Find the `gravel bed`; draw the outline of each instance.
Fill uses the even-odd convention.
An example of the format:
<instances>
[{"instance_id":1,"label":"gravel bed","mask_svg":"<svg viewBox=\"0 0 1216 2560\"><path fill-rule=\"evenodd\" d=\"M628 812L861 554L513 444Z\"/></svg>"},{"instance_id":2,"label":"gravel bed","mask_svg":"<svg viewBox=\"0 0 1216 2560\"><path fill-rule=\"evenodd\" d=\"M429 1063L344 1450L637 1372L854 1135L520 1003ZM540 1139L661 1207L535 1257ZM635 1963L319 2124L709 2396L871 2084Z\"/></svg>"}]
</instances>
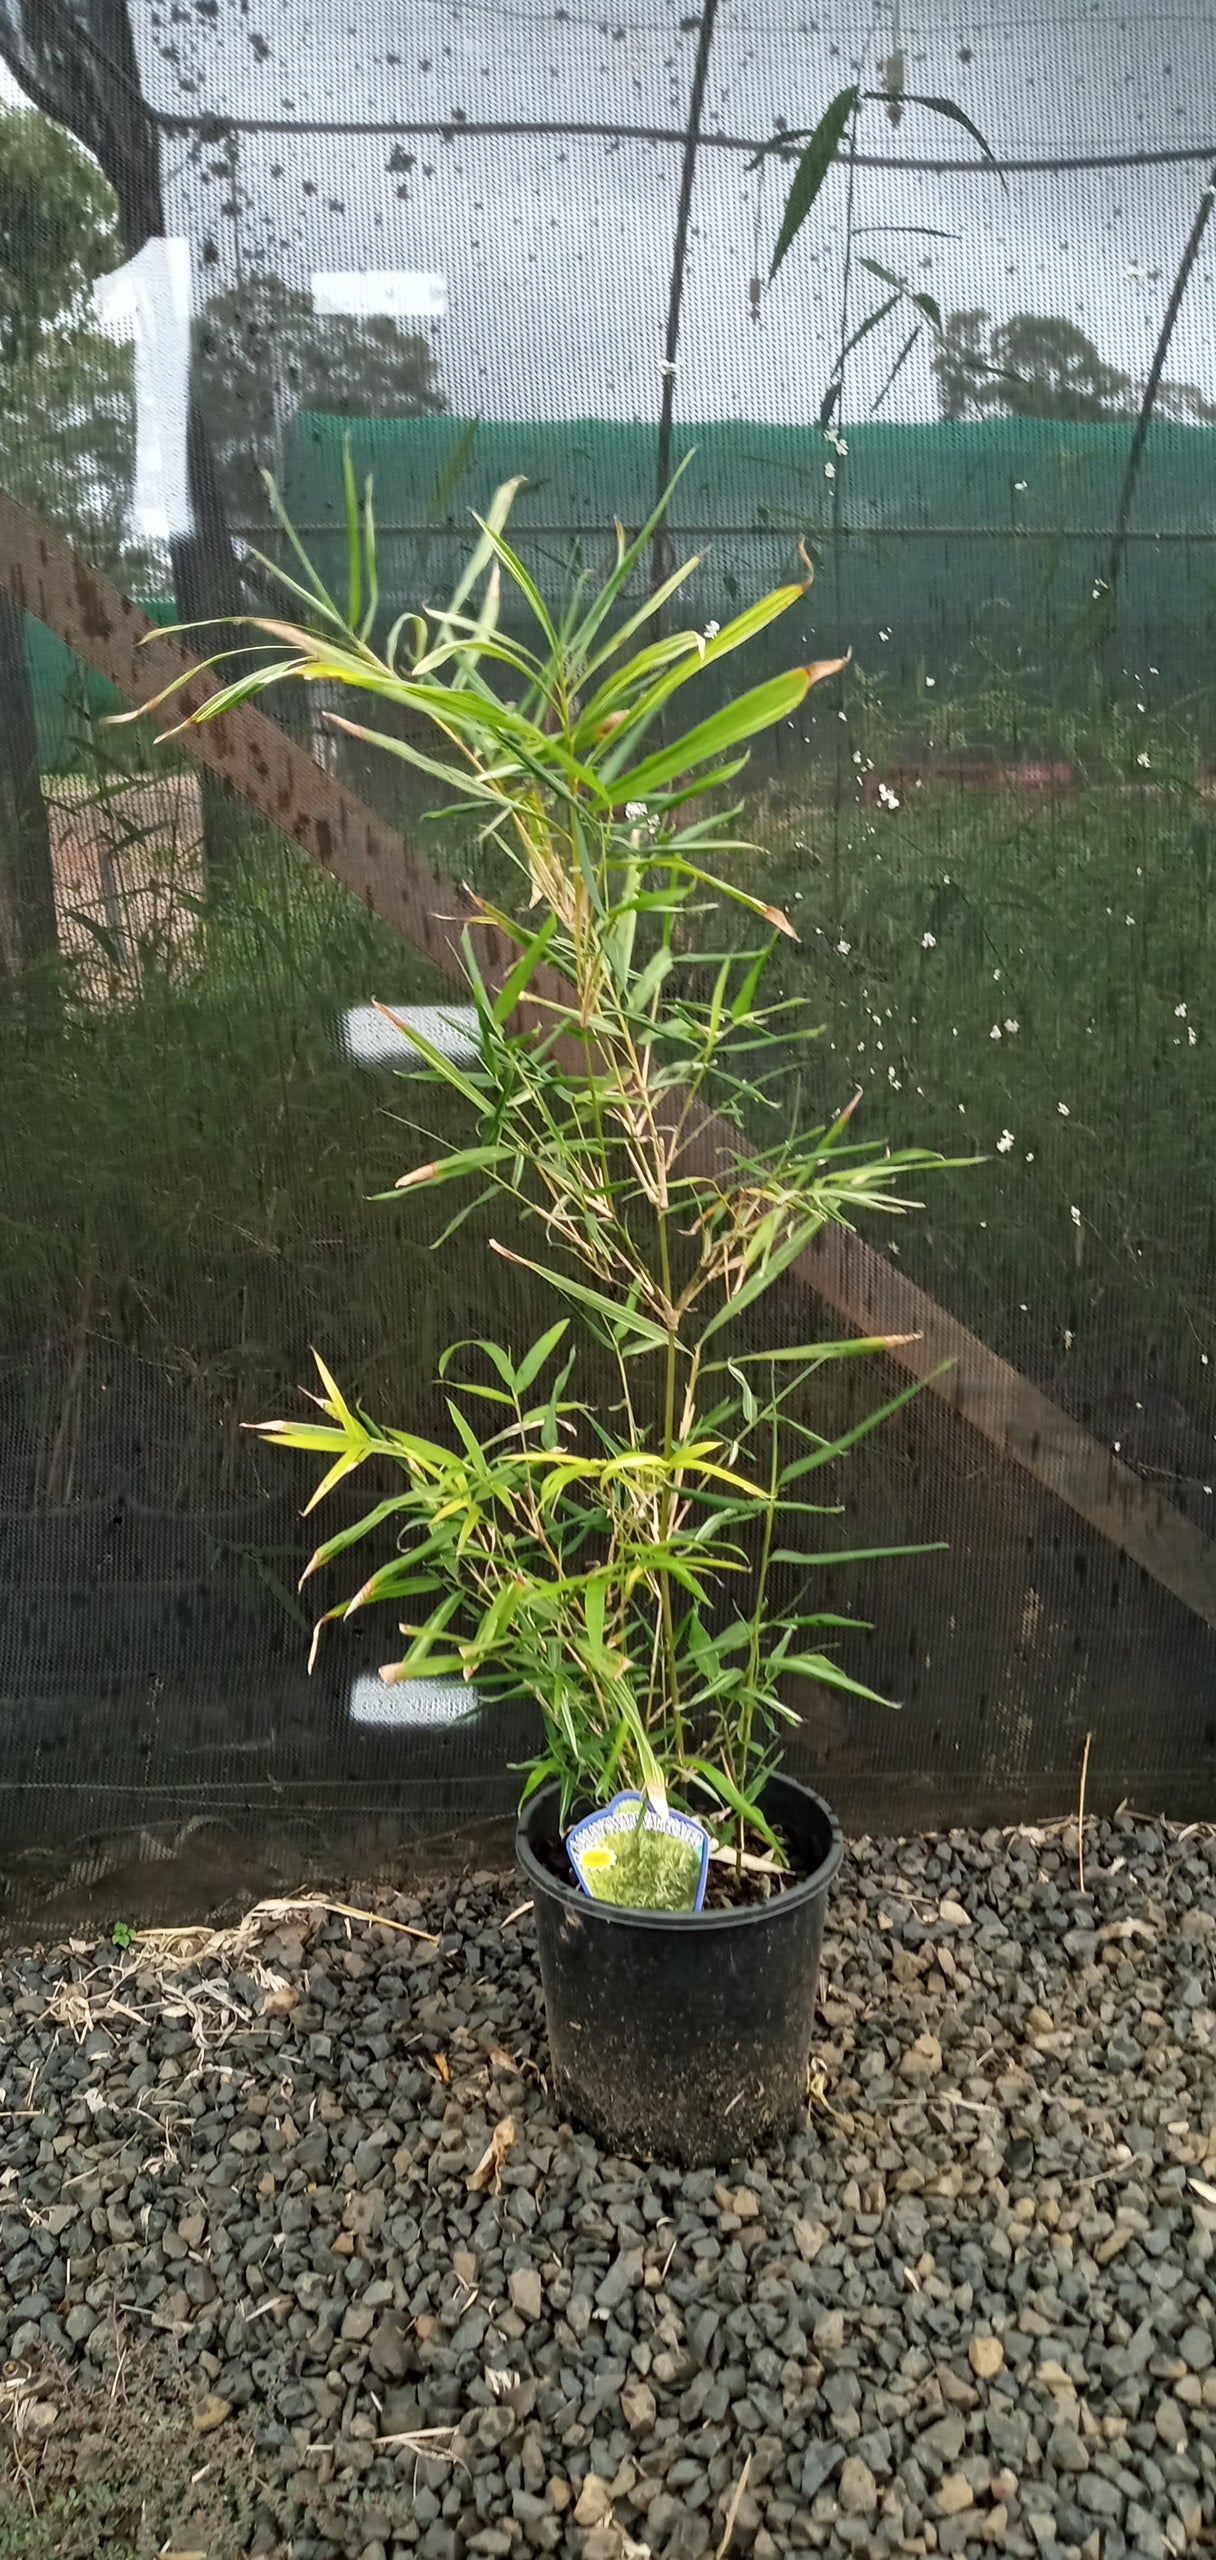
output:
<instances>
[{"instance_id":1,"label":"gravel bed","mask_svg":"<svg viewBox=\"0 0 1216 2560\"><path fill-rule=\"evenodd\" d=\"M241 2441L252 2501L239 2548L309 2560L557 2554L576 2560L642 2560L642 2555L983 2552L1121 2560L1212 2548L1216 2515L1216 1834L1123 1817L1086 1827L1086 1896L1079 1891L1075 1828L852 1843L831 1912L808 2128L785 2148L722 2173L687 2174L603 2155L553 2105L530 1920L517 1879L480 1872L423 1896L372 1895L378 1921L298 1905L195 1948L173 1937L11 1954L0 1972L0 2345L30 2445L54 2431L59 2385L106 2387L133 2337L187 2393L201 2443Z\"/></svg>"}]
</instances>

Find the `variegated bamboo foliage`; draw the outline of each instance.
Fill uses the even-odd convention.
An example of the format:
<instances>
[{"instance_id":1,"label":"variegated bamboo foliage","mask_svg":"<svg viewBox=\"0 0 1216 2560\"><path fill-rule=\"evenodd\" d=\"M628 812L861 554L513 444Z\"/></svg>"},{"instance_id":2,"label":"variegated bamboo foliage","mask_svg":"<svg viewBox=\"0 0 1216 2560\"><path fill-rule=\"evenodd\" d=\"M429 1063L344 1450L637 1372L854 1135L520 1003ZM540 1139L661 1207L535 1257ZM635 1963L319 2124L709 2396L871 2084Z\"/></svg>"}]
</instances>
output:
<instances>
[{"instance_id":1,"label":"variegated bamboo foliage","mask_svg":"<svg viewBox=\"0 0 1216 2560\"><path fill-rule=\"evenodd\" d=\"M837 1505L813 1500L817 1479L894 1404L832 1437L807 1420L807 1391L822 1368L882 1349L881 1342L783 1340L792 1299L782 1294L760 1350L754 1311L825 1225L910 1207L903 1186L941 1158L852 1137L849 1109L813 1128L788 1106L790 1053L816 1034L802 1004L764 1001L765 964L789 922L724 874L745 848L704 802L741 773L748 740L786 718L843 660L799 666L742 692L675 738L655 734L684 687L798 604L803 584L781 586L723 626L663 633L662 616L698 561L645 591L653 521L630 543L618 526L612 573L554 617L505 530L517 482L498 491L449 606L399 617L380 647L371 485L359 503L348 463L349 594L340 610L296 542L298 621L258 621L255 666L206 702L200 720L285 679L345 684L422 718L436 750L341 719L338 724L433 777L518 863L527 889L518 913L477 902L515 957L499 984L486 980L476 930L464 934L464 965L480 1028L480 1062L467 1071L411 1029L427 1073L467 1115L468 1143L404 1171L398 1191L449 1186L465 1196L446 1234L486 1197L507 1204L513 1240L492 1245L553 1293L556 1319L533 1342L461 1341L442 1357L451 1439L375 1421L351 1405L321 1359L320 1418L263 1423L265 1437L326 1461L312 1506L352 1471L370 1465L388 1485L366 1516L316 1549L307 1577L370 1537L389 1552L331 1619L383 1600L397 1607L402 1642L383 1678L459 1677L482 1695L537 1699L545 1735L526 1788L557 1778L565 1811L632 1785L706 1815L740 1845L749 1831L774 1844L758 1800L795 1713L785 1692L795 1674L869 1697L827 1643L851 1622L804 1604L817 1565L858 1559L811 1544ZM707 959L707 917L728 900L760 928L756 946ZM587 1388L588 1336L615 1380L609 1398ZM504 581L532 625L528 641L501 614Z\"/></svg>"}]
</instances>

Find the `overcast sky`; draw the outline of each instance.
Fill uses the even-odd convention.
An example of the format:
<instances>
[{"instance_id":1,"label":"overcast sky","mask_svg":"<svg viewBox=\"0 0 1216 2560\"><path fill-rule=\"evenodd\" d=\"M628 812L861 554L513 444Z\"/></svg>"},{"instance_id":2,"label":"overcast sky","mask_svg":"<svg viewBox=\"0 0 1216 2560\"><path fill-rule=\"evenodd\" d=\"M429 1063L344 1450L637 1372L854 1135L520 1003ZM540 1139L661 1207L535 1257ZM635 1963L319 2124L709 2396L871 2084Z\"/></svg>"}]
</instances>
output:
<instances>
[{"instance_id":1,"label":"overcast sky","mask_svg":"<svg viewBox=\"0 0 1216 2560\"><path fill-rule=\"evenodd\" d=\"M316 269L419 269L447 280L447 316L430 324L449 406L485 416L655 415L680 156L671 146L546 138L362 136L299 131L241 135L235 192L219 149L170 133L164 146L170 223L194 242L197 289L268 266L306 286ZM630 0L618 13L601 0L409 0L283 6L283 0L219 0L218 19L131 2L147 95L165 112L317 122L533 119L683 125L697 36L693 0ZM998 319L1029 310L1073 319L1119 367L1143 375L1208 169L1203 163L1010 177L1004 190L961 129L909 105L896 132L879 105L865 110L863 153L969 163L951 175L858 169L853 186L857 247L932 292L945 310L982 306ZM1100 0L1087 7L973 8L904 8L899 29L908 86L956 100L1002 156L1023 159L1216 146L1216 11L1147 13ZM755 322L748 280L766 272L788 175L775 163L757 178L743 153L708 148L700 155L677 391L677 417L814 418L841 334L847 174L836 171ZM722 0L707 92L705 130L744 137L813 124L867 52L865 80L892 47L892 0L874 10ZM1167 371L1216 397L1212 255L1204 253L1192 279ZM866 339L850 366L843 415L865 416L908 331L898 314ZM883 415L933 416L937 407L926 337L903 369ZM856 329L883 289L856 269L844 326ZM947 239L876 227L931 226Z\"/></svg>"}]
</instances>

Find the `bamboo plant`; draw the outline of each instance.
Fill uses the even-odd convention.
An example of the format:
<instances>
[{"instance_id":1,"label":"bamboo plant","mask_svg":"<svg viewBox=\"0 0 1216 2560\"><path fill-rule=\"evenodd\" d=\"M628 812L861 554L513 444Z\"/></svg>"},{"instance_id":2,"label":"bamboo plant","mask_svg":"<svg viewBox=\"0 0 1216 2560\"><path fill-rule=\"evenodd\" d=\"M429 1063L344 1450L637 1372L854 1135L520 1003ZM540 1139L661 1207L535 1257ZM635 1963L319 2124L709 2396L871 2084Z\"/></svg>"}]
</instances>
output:
<instances>
[{"instance_id":1,"label":"bamboo plant","mask_svg":"<svg viewBox=\"0 0 1216 2560\"><path fill-rule=\"evenodd\" d=\"M657 516L630 542L618 525L611 573L555 617L505 531L518 481L498 490L448 607L401 615L380 644L371 484L359 503L348 461L349 593L338 606L286 523L301 575L286 578L301 618L255 621L257 663L206 701L197 721L287 679L343 685L417 716L433 732L435 751L331 713L339 727L422 770L512 856L523 879L519 912L478 899L461 949L481 1042L478 1065L465 1069L411 1027L425 1074L464 1114L468 1141L405 1169L396 1192L449 1188L459 1201L447 1237L479 1201L501 1202L508 1227L490 1249L553 1294L555 1318L529 1342L460 1341L442 1356L450 1439L375 1420L351 1404L319 1355L319 1418L262 1423L265 1438L326 1462L309 1510L351 1473L368 1466L388 1484L367 1514L317 1547L306 1580L369 1538L388 1549L367 1578L317 1625L383 1601L399 1610L401 1643L382 1678L459 1677L478 1693L536 1699L544 1731L524 1792L556 1779L564 1818L625 1788L699 1814L741 1848L750 1833L781 1855L761 1802L785 1729L799 1721L785 1691L796 1675L871 1698L827 1645L852 1622L777 1594L793 1570L858 1559L806 1543L836 1505L814 1500L818 1477L905 1397L832 1437L807 1420L807 1391L826 1366L881 1351L882 1340L788 1341L785 1297L756 1348L756 1311L825 1226L908 1209L905 1185L942 1158L853 1136L850 1104L814 1128L782 1101L792 1052L816 1035L802 1002L765 1001L765 967L791 923L728 875L746 847L703 804L741 774L749 740L788 717L844 660L797 666L735 696L677 736L660 734L686 687L799 604L804 583L782 585L723 626L662 632L662 614L699 564L695 557L637 599ZM706 916L724 901L747 914L754 945L706 960ZM529 620L528 638L502 616L504 581ZM478 946L511 951L496 982Z\"/></svg>"}]
</instances>

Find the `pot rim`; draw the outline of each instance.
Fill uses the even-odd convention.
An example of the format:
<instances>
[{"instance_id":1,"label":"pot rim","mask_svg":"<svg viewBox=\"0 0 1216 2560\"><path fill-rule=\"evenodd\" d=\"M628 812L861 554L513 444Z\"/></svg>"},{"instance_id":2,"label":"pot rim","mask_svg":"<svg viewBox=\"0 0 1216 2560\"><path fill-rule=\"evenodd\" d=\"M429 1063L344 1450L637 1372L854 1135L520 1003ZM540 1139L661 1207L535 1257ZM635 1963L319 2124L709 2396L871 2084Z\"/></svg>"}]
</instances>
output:
<instances>
[{"instance_id":1,"label":"pot rim","mask_svg":"<svg viewBox=\"0 0 1216 2560\"><path fill-rule=\"evenodd\" d=\"M560 1793L555 1782L537 1791L522 1810L516 1834L516 1854L520 1868L532 1887L552 1902L611 1925L663 1932L695 1930L700 1934L773 1924L784 1910L793 1912L827 1892L838 1874L844 1855L843 1833L833 1808L813 1789L782 1770L770 1784L792 1791L826 1819L831 1835L828 1851L817 1868L773 1900L721 1910L694 1912L662 1912L597 1901L572 1884L564 1884L541 1863L531 1845L529 1832L542 1810L556 1804Z\"/></svg>"}]
</instances>

